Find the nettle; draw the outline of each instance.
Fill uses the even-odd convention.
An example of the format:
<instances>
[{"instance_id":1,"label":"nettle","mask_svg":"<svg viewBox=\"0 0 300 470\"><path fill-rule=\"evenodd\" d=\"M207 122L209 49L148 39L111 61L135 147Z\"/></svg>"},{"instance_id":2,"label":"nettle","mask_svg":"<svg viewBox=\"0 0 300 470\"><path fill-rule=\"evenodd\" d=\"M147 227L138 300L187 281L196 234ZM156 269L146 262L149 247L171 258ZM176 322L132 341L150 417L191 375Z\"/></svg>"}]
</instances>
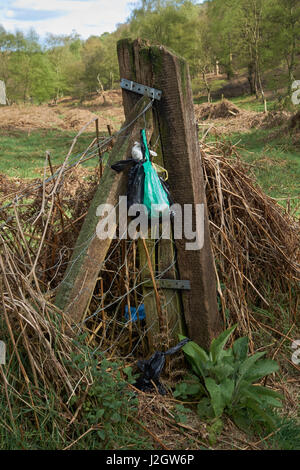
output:
<instances>
[{"instance_id":1,"label":"nettle","mask_svg":"<svg viewBox=\"0 0 300 470\"><path fill-rule=\"evenodd\" d=\"M199 415L204 418L219 418L224 414L230 415L239 427L249 429L250 424L262 428L275 428L274 409L282 406L282 395L258 383L266 375L276 372L280 368L275 361L268 359L262 359L264 352L259 352L250 356L248 355L249 341L247 337L238 338L229 349L223 349L237 325L231 328L221 333L219 337L213 340L208 353L194 342L189 342L182 348L192 368L194 374L189 382L182 382L176 388L174 396L186 399L192 396L197 399L197 410ZM180 339L185 338L180 335Z\"/></svg>"}]
</instances>

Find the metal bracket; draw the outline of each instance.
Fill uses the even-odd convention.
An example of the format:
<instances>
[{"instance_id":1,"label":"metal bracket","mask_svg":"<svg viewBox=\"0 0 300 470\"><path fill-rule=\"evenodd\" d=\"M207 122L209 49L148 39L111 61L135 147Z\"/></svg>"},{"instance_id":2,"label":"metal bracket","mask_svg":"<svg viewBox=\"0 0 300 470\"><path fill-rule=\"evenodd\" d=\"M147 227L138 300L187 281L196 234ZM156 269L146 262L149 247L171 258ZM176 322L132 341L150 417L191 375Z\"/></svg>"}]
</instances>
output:
<instances>
[{"instance_id":1,"label":"metal bracket","mask_svg":"<svg viewBox=\"0 0 300 470\"><path fill-rule=\"evenodd\" d=\"M137 83L133 81L122 78L121 80L121 84L120 85L123 89L135 92L142 95L145 95L151 98L158 100L160 100L162 95L162 91L157 89L153 88Z\"/></svg>"},{"instance_id":2,"label":"metal bracket","mask_svg":"<svg viewBox=\"0 0 300 470\"><path fill-rule=\"evenodd\" d=\"M184 280L164 279L157 279L156 281L158 288L166 289L183 290L190 290L191 288L190 281L188 280ZM144 285L147 287L153 287L153 284L151 280L147 280Z\"/></svg>"}]
</instances>

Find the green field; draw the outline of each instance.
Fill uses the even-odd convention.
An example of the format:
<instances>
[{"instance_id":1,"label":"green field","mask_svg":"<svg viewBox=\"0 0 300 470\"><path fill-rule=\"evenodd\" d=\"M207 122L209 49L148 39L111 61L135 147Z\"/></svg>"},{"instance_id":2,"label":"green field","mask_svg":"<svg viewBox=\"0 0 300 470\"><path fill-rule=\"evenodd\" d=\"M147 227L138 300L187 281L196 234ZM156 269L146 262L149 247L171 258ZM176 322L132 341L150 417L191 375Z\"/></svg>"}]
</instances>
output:
<instances>
[{"instance_id":1,"label":"green field","mask_svg":"<svg viewBox=\"0 0 300 470\"><path fill-rule=\"evenodd\" d=\"M267 194L276 199L285 207L288 205L299 213L299 208L297 211L297 200L299 204L300 186L300 146L295 143L290 135L281 133L274 135L274 129L270 130L255 129L247 133L235 133L228 137L237 147L239 153L244 161L250 164L258 183Z\"/></svg>"},{"instance_id":2,"label":"green field","mask_svg":"<svg viewBox=\"0 0 300 470\"><path fill-rule=\"evenodd\" d=\"M235 133L224 137L236 145L239 153L244 161L250 164L258 183L268 195L276 199L284 206L288 205L296 210L297 202L300 192L300 144L295 143L292 136L279 131L277 136L274 130L253 129L245 133ZM10 177L29 178L36 178L42 175L45 162L45 154L46 150L50 152L53 166L61 164L66 156L76 132L55 130L37 130L29 133L19 130L0 131L0 172ZM85 150L95 136L95 133L85 133L80 136L73 151L71 158L75 158ZM235 104L253 109L260 105L252 99L247 99L243 98L232 100ZM97 157L82 164L86 167L95 167L98 162Z\"/></svg>"},{"instance_id":3,"label":"green field","mask_svg":"<svg viewBox=\"0 0 300 470\"><path fill-rule=\"evenodd\" d=\"M33 131L29 134L20 130L9 130L11 131L0 130L0 173L4 173L10 177L29 178L35 178L41 176L45 162L45 152L49 151L51 155L52 166L61 164L67 155L72 142L78 132L74 132L55 130L39 130ZM73 151L72 156L80 155L88 146L95 136L95 133L86 133L81 135L76 144ZM82 164L85 166L95 166L96 158Z\"/></svg>"}]
</instances>

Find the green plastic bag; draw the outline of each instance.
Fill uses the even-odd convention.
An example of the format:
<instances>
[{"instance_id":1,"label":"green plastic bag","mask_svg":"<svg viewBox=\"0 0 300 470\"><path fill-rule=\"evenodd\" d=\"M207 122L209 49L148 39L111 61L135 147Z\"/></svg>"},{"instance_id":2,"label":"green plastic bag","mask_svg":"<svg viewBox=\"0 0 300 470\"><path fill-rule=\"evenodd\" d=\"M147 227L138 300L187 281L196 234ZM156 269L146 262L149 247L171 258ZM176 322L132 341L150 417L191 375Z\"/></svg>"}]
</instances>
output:
<instances>
[{"instance_id":1,"label":"green plastic bag","mask_svg":"<svg viewBox=\"0 0 300 470\"><path fill-rule=\"evenodd\" d=\"M145 175L144 188L144 204L147 208L149 216L153 218L159 217L161 213L162 214L169 212L170 206L167 193L164 189L156 171L153 167L150 158L147 143L146 136L144 128L141 132L142 141L144 145L146 162L143 165Z\"/></svg>"}]
</instances>

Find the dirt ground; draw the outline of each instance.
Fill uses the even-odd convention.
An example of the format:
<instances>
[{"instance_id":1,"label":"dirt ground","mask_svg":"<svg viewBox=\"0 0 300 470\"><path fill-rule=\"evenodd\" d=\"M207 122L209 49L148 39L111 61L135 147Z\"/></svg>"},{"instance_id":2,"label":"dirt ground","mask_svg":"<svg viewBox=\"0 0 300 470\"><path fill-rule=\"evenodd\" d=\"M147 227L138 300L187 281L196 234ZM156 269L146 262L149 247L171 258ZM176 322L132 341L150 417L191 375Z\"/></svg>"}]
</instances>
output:
<instances>
[{"instance_id":1,"label":"dirt ground","mask_svg":"<svg viewBox=\"0 0 300 470\"><path fill-rule=\"evenodd\" d=\"M16 105L0 107L0 128L5 129L21 129L28 132L39 129L52 129L73 130L78 131L86 124L94 118L98 117L100 131L107 131L107 125L111 125L113 129L119 128L124 119L121 90L105 91L103 96L94 94L88 99L80 103L69 97L60 100L56 105L52 103L38 106L34 105ZM93 122L88 126L87 131L93 131L95 128L95 123Z\"/></svg>"},{"instance_id":2,"label":"dirt ground","mask_svg":"<svg viewBox=\"0 0 300 470\"><path fill-rule=\"evenodd\" d=\"M70 97L65 97L57 102L39 106L33 105L16 105L0 107L0 129L21 129L28 132L40 129L59 129L73 131L78 131L92 120L86 131L94 131L95 127L94 118L98 117L99 131L107 131L107 125L111 126L112 131L118 130L124 121L121 90L110 90L101 95L94 93L81 102ZM261 112L249 111L239 108L234 104L226 99L217 103L206 103L199 105L195 104L195 113L199 129L205 132L210 128L210 133L217 135L238 132L247 132L254 128L270 129L281 126L299 132L299 115L294 116L286 111L271 111L266 115Z\"/></svg>"}]
</instances>

